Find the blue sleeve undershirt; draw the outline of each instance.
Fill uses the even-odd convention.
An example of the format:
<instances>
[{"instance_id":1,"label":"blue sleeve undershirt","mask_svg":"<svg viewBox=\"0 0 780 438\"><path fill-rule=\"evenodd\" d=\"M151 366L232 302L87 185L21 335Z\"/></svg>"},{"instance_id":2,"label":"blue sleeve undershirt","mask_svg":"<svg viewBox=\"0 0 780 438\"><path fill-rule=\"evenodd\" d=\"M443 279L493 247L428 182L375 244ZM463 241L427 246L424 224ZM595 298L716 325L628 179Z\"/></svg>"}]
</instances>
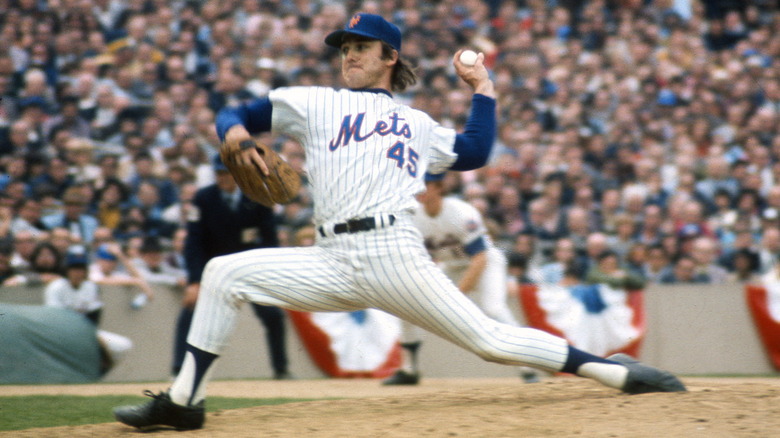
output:
<instances>
[{"instance_id":1,"label":"blue sleeve undershirt","mask_svg":"<svg viewBox=\"0 0 780 438\"><path fill-rule=\"evenodd\" d=\"M239 124L243 125L251 135L270 131L271 127L272 105L268 97L262 97L237 106L225 107L218 112L215 122L217 131L220 141L224 141L226 132L233 126Z\"/></svg>"},{"instance_id":2,"label":"blue sleeve undershirt","mask_svg":"<svg viewBox=\"0 0 780 438\"><path fill-rule=\"evenodd\" d=\"M465 252L471 257L487 249L486 243L484 237L481 236L468 244L464 248Z\"/></svg>"},{"instance_id":3,"label":"blue sleeve undershirt","mask_svg":"<svg viewBox=\"0 0 780 438\"><path fill-rule=\"evenodd\" d=\"M458 157L450 169L460 171L478 169L486 164L492 149L495 137L496 129L495 115L496 105L496 100L480 94L474 94L470 114L465 126L464 132L456 135L454 150Z\"/></svg>"}]
</instances>

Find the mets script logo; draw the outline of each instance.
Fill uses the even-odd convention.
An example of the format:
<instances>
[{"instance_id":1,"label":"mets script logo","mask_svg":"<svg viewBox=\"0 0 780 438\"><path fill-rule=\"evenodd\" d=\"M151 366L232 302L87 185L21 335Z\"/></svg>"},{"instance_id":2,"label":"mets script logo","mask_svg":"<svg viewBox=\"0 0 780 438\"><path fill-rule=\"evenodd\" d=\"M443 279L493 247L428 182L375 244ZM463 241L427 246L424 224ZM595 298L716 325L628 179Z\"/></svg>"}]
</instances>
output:
<instances>
[{"instance_id":1,"label":"mets script logo","mask_svg":"<svg viewBox=\"0 0 780 438\"><path fill-rule=\"evenodd\" d=\"M352 17L349 24L349 28L353 28L358 25L359 22L361 17L359 16L361 15L356 15Z\"/></svg>"},{"instance_id":2,"label":"mets script logo","mask_svg":"<svg viewBox=\"0 0 780 438\"><path fill-rule=\"evenodd\" d=\"M437 241L435 237L429 237L424 240L424 244L427 250L436 258L440 258L448 256L451 258L460 258L465 256L462 244L458 238L452 234L448 233L438 241Z\"/></svg>"},{"instance_id":3,"label":"mets script logo","mask_svg":"<svg viewBox=\"0 0 780 438\"><path fill-rule=\"evenodd\" d=\"M384 136L390 134L407 138L411 138L412 134L409 125L405 123L399 125L399 121L404 121L395 112L390 118L390 122L381 120L377 122L373 129L361 135L362 127L365 113L360 113L355 116L354 124L352 121L352 115L346 115L343 119L337 138L331 140L329 144L329 150L334 151L339 147L348 145L351 138L358 142L364 141L373 135L378 134Z\"/></svg>"}]
</instances>

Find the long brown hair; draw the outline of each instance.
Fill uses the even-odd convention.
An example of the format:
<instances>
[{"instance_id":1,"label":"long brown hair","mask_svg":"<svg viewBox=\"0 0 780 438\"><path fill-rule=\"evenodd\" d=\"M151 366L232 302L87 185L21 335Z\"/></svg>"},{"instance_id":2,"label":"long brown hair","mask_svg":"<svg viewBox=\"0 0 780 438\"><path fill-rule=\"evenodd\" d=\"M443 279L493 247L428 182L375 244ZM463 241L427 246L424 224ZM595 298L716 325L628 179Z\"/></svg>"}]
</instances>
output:
<instances>
[{"instance_id":1,"label":"long brown hair","mask_svg":"<svg viewBox=\"0 0 780 438\"><path fill-rule=\"evenodd\" d=\"M409 62L403 59L399 53L398 59L393 68L391 76L391 87L393 92L403 92L408 87L416 84L418 77L416 73L409 63ZM392 59L392 53L395 49L386 42L382 41L382 59Z\"/></svg>"}]
</instances>

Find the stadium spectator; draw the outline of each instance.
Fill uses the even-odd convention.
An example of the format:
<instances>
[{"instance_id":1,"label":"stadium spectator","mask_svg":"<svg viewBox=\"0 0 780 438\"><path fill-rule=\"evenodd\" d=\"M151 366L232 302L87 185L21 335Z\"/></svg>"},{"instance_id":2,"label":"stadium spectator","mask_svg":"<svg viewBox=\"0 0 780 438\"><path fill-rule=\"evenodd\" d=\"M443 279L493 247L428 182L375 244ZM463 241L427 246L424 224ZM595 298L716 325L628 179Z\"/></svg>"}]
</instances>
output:
<instances>
[{"instance_id":1,"label":"stadium spectator","mask_svg":"<svg viewBox=\"0 0 780 438\"><path fill-rule=\"evenodd\" d=\"M30 135L30 125L25 119L19 119L13 121L10 125L7 136L7 140L4 142L3 151L3 155L11 155L16 154L23 156L35 152L39 149Z\"/></svg>"},{"instance_id":2,"label":"stadium spectator","mask_svg":"<svg viewBox=\"0 0 780 438\"><path fill-rule=\"evenodd\" d=\"M75 176L69 173L69 166L66 160L60 157L54 157L49 161L44 173L30 181L30 189L34 192L38 190L43 186L50 190L54 190L54 196L60 200L64 200L66 190L72 186L75 182Z\"/></svg>"},{"instance_id":3,"label":"stadium spectator","mask_svg":"<svg viewBox=\"0 0 780 438\"><path fill-rule=\"evenodd\" d=\"M143 183L151 184L154 188L158 198L154 203L154 207L165 208L176 202L177 198L177 188L169 179L160 177L163 173L162 166L162 160L154 159L151 153L141 152L134 157L134 171L128 179L127 184L130 191L134 194L139 194ZM145 208L151 208L151 205L145 205Z\"/></svg>"},{"instance_id":4,"label":"stadium spectator","mask_svg":"<svg viewBox=\"0 0 780 438\"><path fill-rule=\"evenodd\" d=\"M112 286L128 286L140 289L140 293L146 298L140 298L140 294L135 296L134 303L140 307L153 298L154 293L149 284L131 262L131 259L117 242L100 244L95 253L95 259L89 264L88 271L88 278L92 281L99 285Z\"/></svg>"},{"instance_id":5,"label":"stadium spectator","mask_svg":"<svg viewBox=\"0 0 780 438\"><path fill-rule=\"evenodd\" d=\"M598 259L600 255L609 249L608 244L608 235L601 232L594 232L588 236L586 243L582 269L583 274L587 273L590 269L598 264Z\"/></svg>"},{"instance_id":6,"label":"stadium spectator","mask_svg":"<svg viewBox=\"0 0 780 438\"><path fill-rule=\"evenodd\" d=\"M65 142L65 147L61 154L65 156L66 160L70 165L68 173L74 176L74 183L91 183L100 176L100 169L95 162L93 155L94 147L92 141L85 137L69 137Z\"/></svg>"},{"instance_id":7,"label":"stadium spectator","mask_svg":"<svg viewBox=\"0 0 780 438\"><path fill-rule=\"evenodd\" d=\"M7 237L0 240L0 285L5 286L11 286L18 285L23 283L23 277L18 269L14 268L11 263L11 261L14 251L12 241Z\"/></svg>"},{"instance_id":8,"label":"stadium spectator","mask_svg":"<svg viewBox=\"0 0 780 438\"><path fill-rule=\"evenodd\" d=\"M186 271L187 267L184 252L184 248L187 235L187 230L185 226L181 228L176 229L171 240L171 249L165 257L165 262L170 266L177 269L182 269Z\"/></svg>"},{"instance_id":9,"label":"stadium spectator","mask_svg":"<svg viewBox=\"0 0 780 438\"><path fill-rule=\"evenodd\" d=\"M564 214L565 218L564 229L564 235L573 241L576 251L580 254L584 253L588 235L593 232L597 231L596 222L590 211L580 206L575 205L566 209Z\"/></svg>"},{"instance_id":10,"label":"stadium spectator","mask_svg":"<svg viewBox=\"0 0 780 438\"><path fill-rule=\"evenodd\" d=\"M624 269L620 265L620 258L616 252L608 250L603 252L599 255L597 264L589 269L584 278L584 282L590 284L605 284L616 289L621 289L629 291L641 291L644 287L646 283L642 277Z\"/></svg>"},{"instance_id":11,"label":"stadium spectator","mask_svg":"<svg viewBox=\"0 0 780 438\"><path fill-rule=\"evenodd\" d=\"M125 184L120 180L112 177L101 182L101 187L96 190L94 199L90 208L100 225L112 229L116 229L121 221L129 202L129 190Z\"/></svg>"},{"instance_id":12,"label":"stadium spectator","mask_svg":"<svg viewBox=\"0 0 780 438\"><path fill-rule=\"evenodd\" d=\"M673 276L672 269L673 265L668 254L663 246L659 244L655 244L647 247L647 252L646 261L643 266L642 273L648 284L659 284L663 278L667 278Z\"/></svg>"},{"instance_id":13,"label":"stadium spectator","mask_svg":"<svg viewBox=\"0 0 780 438\"><path fill-rule=\"evenodd\" d=\"M733 256L733 263L734 269L727 274L726 281L732 283L740 283L744 284L749 283L755 283L759 281L758 265L758 256L754 251L744 248L737 251Z\"/></svg>"},{"instance_id":14,"label":"stadium spectator","mask_svg":"<svg viewBox=\"0 0 780 438\"><path fill-rule=\"evenodd\" d=\"M111 243L115 241L114 236L114 229L110 227L104 226L99 226L93 234L93 240L91 244L88 249L88 260L94 260L98 248L102 245L106 243Z\"/></svg>"},{"instance_id":15,"label":"stadium spectator","mask_svg":"<svg viewBox=\"0 0 780 438\"><path fill-rule=\"evenodd\" d=\"M674 261L672 269L659 278L659 284L708 284L712 281L705 274L696 272L696 261L691 257L683 254Z\"/></svg>"},{"instance_id":16,"label":"stadium spectator","mask_svg":"<svg viewBox=\"0 0 780 438\"><path fill-rule=\"evenodd\" d=\"M599 206L599 216L600 220L599 229L605 233L612 235L617 232L617 218L620 212L622 212L621 199L621 192L616 188L609 188L602 193Z\"/></svg>"},{"instance_id":17,"label":"stadium spectator","mask_svg":"<svg viewBox=\"0 0 780 438\"><path fill-rule=\"evenodd\" d=\"M14 252L11 261L12 266L16 269L26 269L30 267L32 254L38 241L32 232L23 230L13 234L13 240Z\"/></svg>"},{"instance_id":18,"label":"stadium spectator","mask_svg":"<svg viewBox=\"0 0 780 438\"><path fill-rule=\"evenodd\" d=\"M630 248L637 243L636 236L636 222L633 216L627 213L621 213L615 216L614 221L615 233L607 236L607 244L611 250L615 251L620 260L626 260Z\"/></svg>"},{"instance_id":19,"label":"stadium spectator","mask_svg":"<svg viewBox=\"0 0 780 438\"><path fill-rule=\"evenodd\" d=\"M717 259L719 255L718 247L715 240L706 236L699 236L692 242L690 254L696 264L696 273L706 277L710 283L715 284L724 283L728 275L728 271L717 263Z\"/></svg>"},{"instance_id":20,"label":"stadium spectator","mask_svg":"<svg viewBox=\"0 0 780 438\"><path fill-rule=\"evenodd\" d=\"M758 248L758 252L759 264L758 269L761 273L765 273L775 267L780 259L780 228L768 228L763 231Z\"/></svg>"},{"instance_id":21,"label":"stadium spectator","mask_svg":"<svg viewBox=\"0 0 780 438\"><path fill-rule=\"evenodd\" d=\"M45 305L70 309L82 314L96 325L100 323L103 305L100 295L98 285L89 279L87 274L88 262L85 254L72 251L66 257L65 276L48 284L45 290Z\"/></svg>"},{"instance_id":22,"label":"stadium spectator","mask_svg":"<svg viewBox=\"0 0 780 438\"><path fill-rule=\"evenodd\" d=\"M723 156L714 156L707 159L704 171L704 177L696 183L696 189L707 201L714 202L716 193L723 191L731 197L735 197L738 193L739 189L739 184L730 174L731 166L727 159Z\"/></svg>"},{"instance_id":23,"label":"stadium spectator","mask_svg":"<svg viewBox=\"0 0 780 438\"><path fill-rule=\"evenodd\" d=\"M161 219L167 224L166 229L186 228L187 219L193 210L192 202L199 187L193 182L186 182L181 185L178 201L162 211L161 215Z\"/></svg>"},{"instance_id":24,"label":"stadium spectator","mask_svg":"<svg viewBox=\"0 0 780 438\"><path fill-rule=\"evenodd\" d=\"M32 286L46 285L55 280L62 277L63 273L62 267L63 265L63 257L55 247L49 241L41 241L36 244L30 257L30 263L29 267L21 272L25 280L24 284Z\"/></svg>"},{"instance_id":25,"label":"stadium spectator","mask_svg":"<svg viewBox=\"0 0 780 438\"><path fill-rule=\"evenodd\" d=\"M663 237L669 230L665 229L666 222L663 208L656 204L646 204L643 209L643 213L639 220L638 228L636 236L636 240L641 243L648 245L659 244Z\"/></svg>"},{"instance_id":26,"label":"stadium spectator","mask_svg":"<svg viewBox=\"0 0 780 438\"><path fill-rule=\"evenodd\" d=\"M544 252L550 251L554 245L555 241L559 236L559 221L557 217L557 207L552 207L546 204L543 199L537 198L529 204L524 231L535 235L540 249Z\"/></svg>"},{"instance_id":27,"label":"stadium spectator","mask_svg":"<svg viewBox=\"0 0 780 438\"><path fill-rule=\"evenodd\" d=\"M84 191L79 187L74 186L69 188L64 194L62 198L63 206L62 212L46 216L41 219L49 230L60 227L67 229L70 233L71 239L89 245L92 241L93 234L99 223L95 217L87 213L86 210L90 198L85 196Z\"/></svg>"},{"instance_id":28,"label":"stadium spectator","mask_svg":"<svg viewBox=\"0 0 780 438\"><path fill-rule=\"evenodd\" d=\"M622 259L624 270L631 274L643 279L643 280L647 281L645 274L645 267L647 263L648 253L648 245L638 242L630 247L624 259Z\"/></svg>"},{"instance_id":29,"label":"stadium spectator","mask_svg":"<svg viewBox=\"0 0 780 438\"><path fill-rule=\"evenodd\" d=\"M486 217L500 224L501 223L502 235L513 236L525 228L525 223L520 206L521 202L519 193L516 187L509 185L505 185L501 190L495 205L487 211Z\"/></svg>"},{"instance_id":30,"label":"stadium spectator","mask_svg":"<svg viewBox=\"0 0 780 438\"><path fill-rule=\"evenodd\" d=\"M154 236L146 236L140 248L140 257L130 261L132 262L139 273L148 283L152 285L156 284L182 288L186 285L186 273L183 269L175 267L169 264L167 258L168 252L163 246L158 237Z\"/></svg>"},{"instance_id":31,"label":"stadium spectator","mask_svg":"<svg viewBox=\"0 0 780 438\"><path fill-rule=\"evenodd\" d=\"M546 257L542 253L542 251L538 248L536 236L532 233L528 232L521 232L516 237L510 250L512 252L525 257L527 264L529 270L537 268L546 261Z\"/></svg>"},{"instance_id":32,"label":"stadium spectator","mask_svg":"<svg viewBox=\"0 0 780 438\"><path fill-rule=\"evenodd\" d=\"M74 95L69 95L59 99L60 108L56 115L48 118L42 125L42 134L45 138L49 138L53 129L58 128L65 130L75 137L89 138L91 133L89 123L79 114L79 99Z\"/></svg>"},{"instance_id":33,"label":"stadium spectator","mask_svg":"<svg viewBox=\"0 0 780 438\"><path fill-rule=\"evenodd\" d=\"M71 245L77 243L72 239L70 231L64 227L56 227L50 230L49 235L48 241L54 246L63 257L63 264L64 262L64 256L67 252ZM62 267L64 268L64 263Z\"/></svg>"},{"instance_id":34,"label":"stadium spectator","mask_svg":"<svg viewBox=\"0 0 780 438\"><path fill-rule=\"evenodd\" d=\"M580 275L584 276L585 273L583 263L579 260L576 248L573 241L568 238L560 238L555 243L553 253L550 261L539 266L538 273L537 283L557 284L563 278L563 274L567 267L576 266L580 269Z\"/></svg>"},{"instance_id":35,"label":"stadium spectator","mask_svg":"<svg viewBox=\"0 0 780 438\"><path fill-rule=\"evenodd\" d=\"M16 203L15 209L16 214L10 224L10 231L13 235L23 231L31 233L35 238L42 238L46 234L48 230L41 220L42 216L42 211L40 202L34 198L30 197L26 197Z\"/></svg>"},{"instance_id":36,"label":"stadium spectator","mask_svg":"<svg viewBox=\"0 0 780 438\"><path fill-rule=\"evenodd\" d=\"M530 275L529 267L527 258L521 254L516 252L511 252L507 255L508 271L508 288L507 295L510 297L518 297L521 291L520 289L523 284L533 284L534 282Z\"/></svg>"}]
</instances>

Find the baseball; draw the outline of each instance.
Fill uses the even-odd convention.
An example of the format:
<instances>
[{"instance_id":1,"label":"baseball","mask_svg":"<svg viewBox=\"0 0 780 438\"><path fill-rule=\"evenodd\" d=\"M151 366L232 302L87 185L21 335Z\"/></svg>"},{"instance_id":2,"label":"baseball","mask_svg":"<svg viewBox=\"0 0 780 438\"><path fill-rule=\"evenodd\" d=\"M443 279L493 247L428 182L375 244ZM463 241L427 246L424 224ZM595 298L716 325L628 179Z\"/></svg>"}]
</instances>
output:
<instances>
[{"instance_id":1,"label":"baseball","mask_svg":"<svg viewBox=\"0 0 780 438\"><path fill-rule=\"evenodd\" d=\"M477 60L477 53L471 50L466 50L461 53L461 54L459 58L460 62L465 65L468 66L474 66Z\"/></svg>"}]
</instances>

